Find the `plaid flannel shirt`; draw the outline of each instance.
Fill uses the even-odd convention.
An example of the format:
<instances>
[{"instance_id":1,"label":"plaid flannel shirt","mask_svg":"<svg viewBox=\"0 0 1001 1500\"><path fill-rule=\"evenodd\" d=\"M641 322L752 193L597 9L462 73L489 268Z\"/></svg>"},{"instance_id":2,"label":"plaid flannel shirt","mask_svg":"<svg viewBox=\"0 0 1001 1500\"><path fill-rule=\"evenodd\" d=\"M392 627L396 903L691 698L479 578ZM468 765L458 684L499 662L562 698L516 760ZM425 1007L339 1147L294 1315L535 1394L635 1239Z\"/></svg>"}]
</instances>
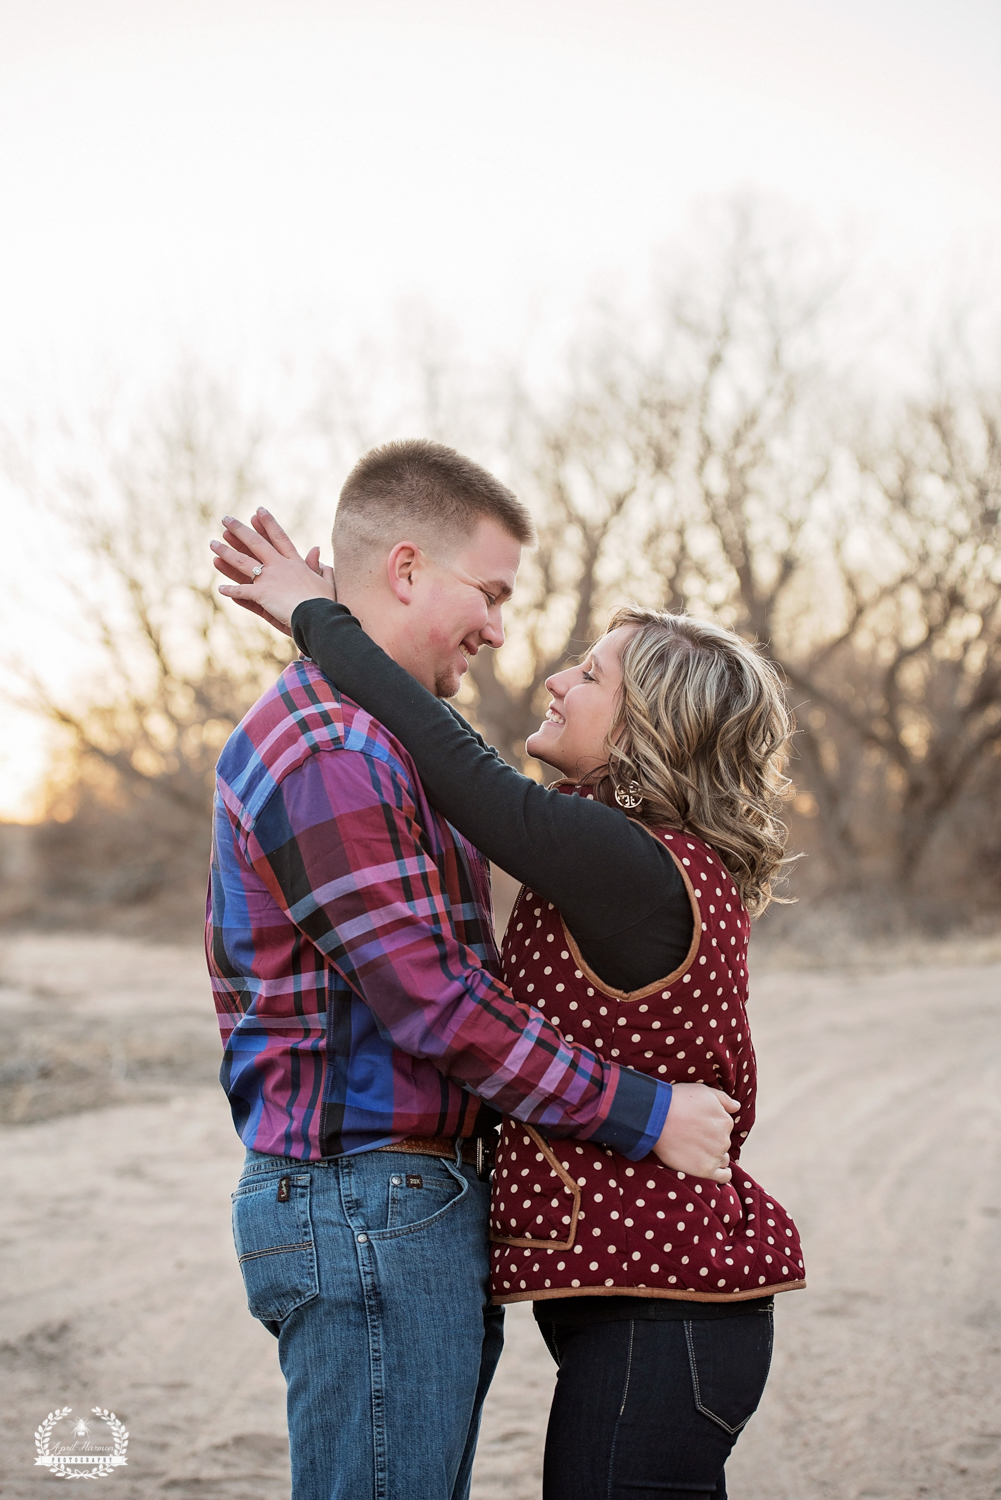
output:
<instances>
[{"instance_id":1,"label":"plaid flannel shirt","mask_svg":"<svg viewBox=\"0 0 1001 1500\"><path fill-rule=\"evenodd\" d=\"M376 721L340 694L308 658L290 665L234 731L218 762L206 950L225 1054L220 1075L242 1141L257 1151L307 1160L365 1151L414 1135L472 1136L480 1100L554 1134L594 1138L636 1160L647 1154L660 1134L670 1101L669 1087L567 1043L539 1012L517 1003L501 980L494 938L487 861L429 806L407 751Z\"/></svg>"}]
</instances>

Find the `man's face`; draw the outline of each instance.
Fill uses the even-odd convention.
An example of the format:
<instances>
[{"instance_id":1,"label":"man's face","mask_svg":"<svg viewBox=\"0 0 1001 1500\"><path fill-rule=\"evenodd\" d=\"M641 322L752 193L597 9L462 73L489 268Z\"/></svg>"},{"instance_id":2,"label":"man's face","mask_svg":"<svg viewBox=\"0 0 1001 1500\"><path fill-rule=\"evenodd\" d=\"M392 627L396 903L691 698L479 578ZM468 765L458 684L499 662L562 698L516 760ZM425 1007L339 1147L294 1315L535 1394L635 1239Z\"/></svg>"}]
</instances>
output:
<instances>
[{"instance_id":1,"label":"man's face","mask_svg":"<svg viewBox=\"0 0 1001 1500\"><path fill-rule=\"evenodd\" d=\"M484 646L499 647L504 639L501 611L513 591L521 554L521 544L493 521L481 518L471 537L452 556L439 559L422 554L417 586L407 613L405 649L408 659L404 664L419 681L443 699L455 695L470 658Z\"/></svg>"}]
</instances>

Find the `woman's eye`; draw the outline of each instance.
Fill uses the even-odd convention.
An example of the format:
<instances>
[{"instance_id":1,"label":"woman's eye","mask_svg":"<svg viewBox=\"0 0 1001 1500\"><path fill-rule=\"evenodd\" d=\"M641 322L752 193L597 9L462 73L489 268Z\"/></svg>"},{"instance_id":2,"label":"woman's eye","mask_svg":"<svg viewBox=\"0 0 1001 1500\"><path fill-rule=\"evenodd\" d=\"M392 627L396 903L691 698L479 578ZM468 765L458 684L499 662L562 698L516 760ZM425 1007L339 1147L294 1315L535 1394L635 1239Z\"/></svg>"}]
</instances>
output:
<instances>
[{"instance_id":1,"label":"woman's eye","mask_svg":"<svg viewBox=\"0 0 1001 1500\"><path fill-rule=\"evenodd\" d=\"M586 670L582 670L582 680L589 682L593 682L597 680L588 672Z\"/></svg>"}]
</instances>

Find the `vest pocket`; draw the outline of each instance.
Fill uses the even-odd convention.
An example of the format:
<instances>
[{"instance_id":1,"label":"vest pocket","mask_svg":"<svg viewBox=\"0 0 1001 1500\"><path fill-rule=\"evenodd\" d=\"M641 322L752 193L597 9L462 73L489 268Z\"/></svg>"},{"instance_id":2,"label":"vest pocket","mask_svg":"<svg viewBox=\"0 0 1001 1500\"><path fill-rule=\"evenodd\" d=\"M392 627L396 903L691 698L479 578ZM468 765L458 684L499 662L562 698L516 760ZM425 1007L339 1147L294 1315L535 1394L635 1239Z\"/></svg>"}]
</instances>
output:
<instances>
[{"instance_id":1,"label":"vest pocket","mask_svg":"<svg viewBox=\"0 0 1001 1500\"><path fill-rule=\"evenodd\" d=\"M267 1324L280 1324L293 1310L318 1295L319 1285L310 1214L310 1176L290 1171L286 1174L267 1175L263 1180L248 1178L233 1195L232 1215L234 1239L251 1315Z\"/></svg>"},{"instance_id":2,"label":"vest pocket","mask_svg":"<svg viewBox=\"0 0 1001 1500\"><path fill-rule=\"evenodd\" d=\"M549 1145L533 1128L512 1123L506 1126L493 1181L490 1241L523 1247L557 1250L571 1248L574 1242L581 1201L581 1188L559 1161Z\"/></svg>"}]
</instances>

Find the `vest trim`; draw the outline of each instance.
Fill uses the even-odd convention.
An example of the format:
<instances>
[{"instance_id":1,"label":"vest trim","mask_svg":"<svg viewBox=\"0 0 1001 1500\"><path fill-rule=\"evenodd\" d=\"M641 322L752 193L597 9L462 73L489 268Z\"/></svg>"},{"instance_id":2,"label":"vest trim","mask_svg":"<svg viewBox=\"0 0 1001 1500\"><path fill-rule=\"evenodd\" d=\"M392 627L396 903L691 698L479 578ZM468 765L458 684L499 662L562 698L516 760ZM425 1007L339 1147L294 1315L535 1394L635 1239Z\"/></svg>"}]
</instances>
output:
<instances>
[{"instance_id":1,"label":"vest trim","mask_svg":"<svg viewBox=\"0 0 1001 1500\"><path fill-rule=\"evenodd\" d=\"M805 1277L797 1280L762 1286L727 1294L713 1294L684 1289L675 1290L647 1287L624 1286L620 1287L594 1286L566 1287L509 1292L493 1293L492 1302L496 1305L524 1301L539 1301L577 1297L622 1296L633 1298L655 1298L696 1302L729 1303L766 1297L790 1290L804 1289L807 1284Z\"/></svg>"},{"instance_id":2,"label":"vest trim","mask_svg":"<svg viewBox=\"0 0 1001 1500\"><path fill-rule=\"evenodd\" d=\"M561 913L560 922L569 948L579 968L592 984L609 997L625 1003L631 1003L649 996L681 978L691 967L698 953L703 929L702 916L691 881L681 859L670 845L637 820L630 819L666 848L677 867L687 890L694 917L692 940L687 954L682 964L668 975L634 991L626 992L613 988L599 978L584 958L575 939L567 928Z\"/></svg>"}]
</instances>

